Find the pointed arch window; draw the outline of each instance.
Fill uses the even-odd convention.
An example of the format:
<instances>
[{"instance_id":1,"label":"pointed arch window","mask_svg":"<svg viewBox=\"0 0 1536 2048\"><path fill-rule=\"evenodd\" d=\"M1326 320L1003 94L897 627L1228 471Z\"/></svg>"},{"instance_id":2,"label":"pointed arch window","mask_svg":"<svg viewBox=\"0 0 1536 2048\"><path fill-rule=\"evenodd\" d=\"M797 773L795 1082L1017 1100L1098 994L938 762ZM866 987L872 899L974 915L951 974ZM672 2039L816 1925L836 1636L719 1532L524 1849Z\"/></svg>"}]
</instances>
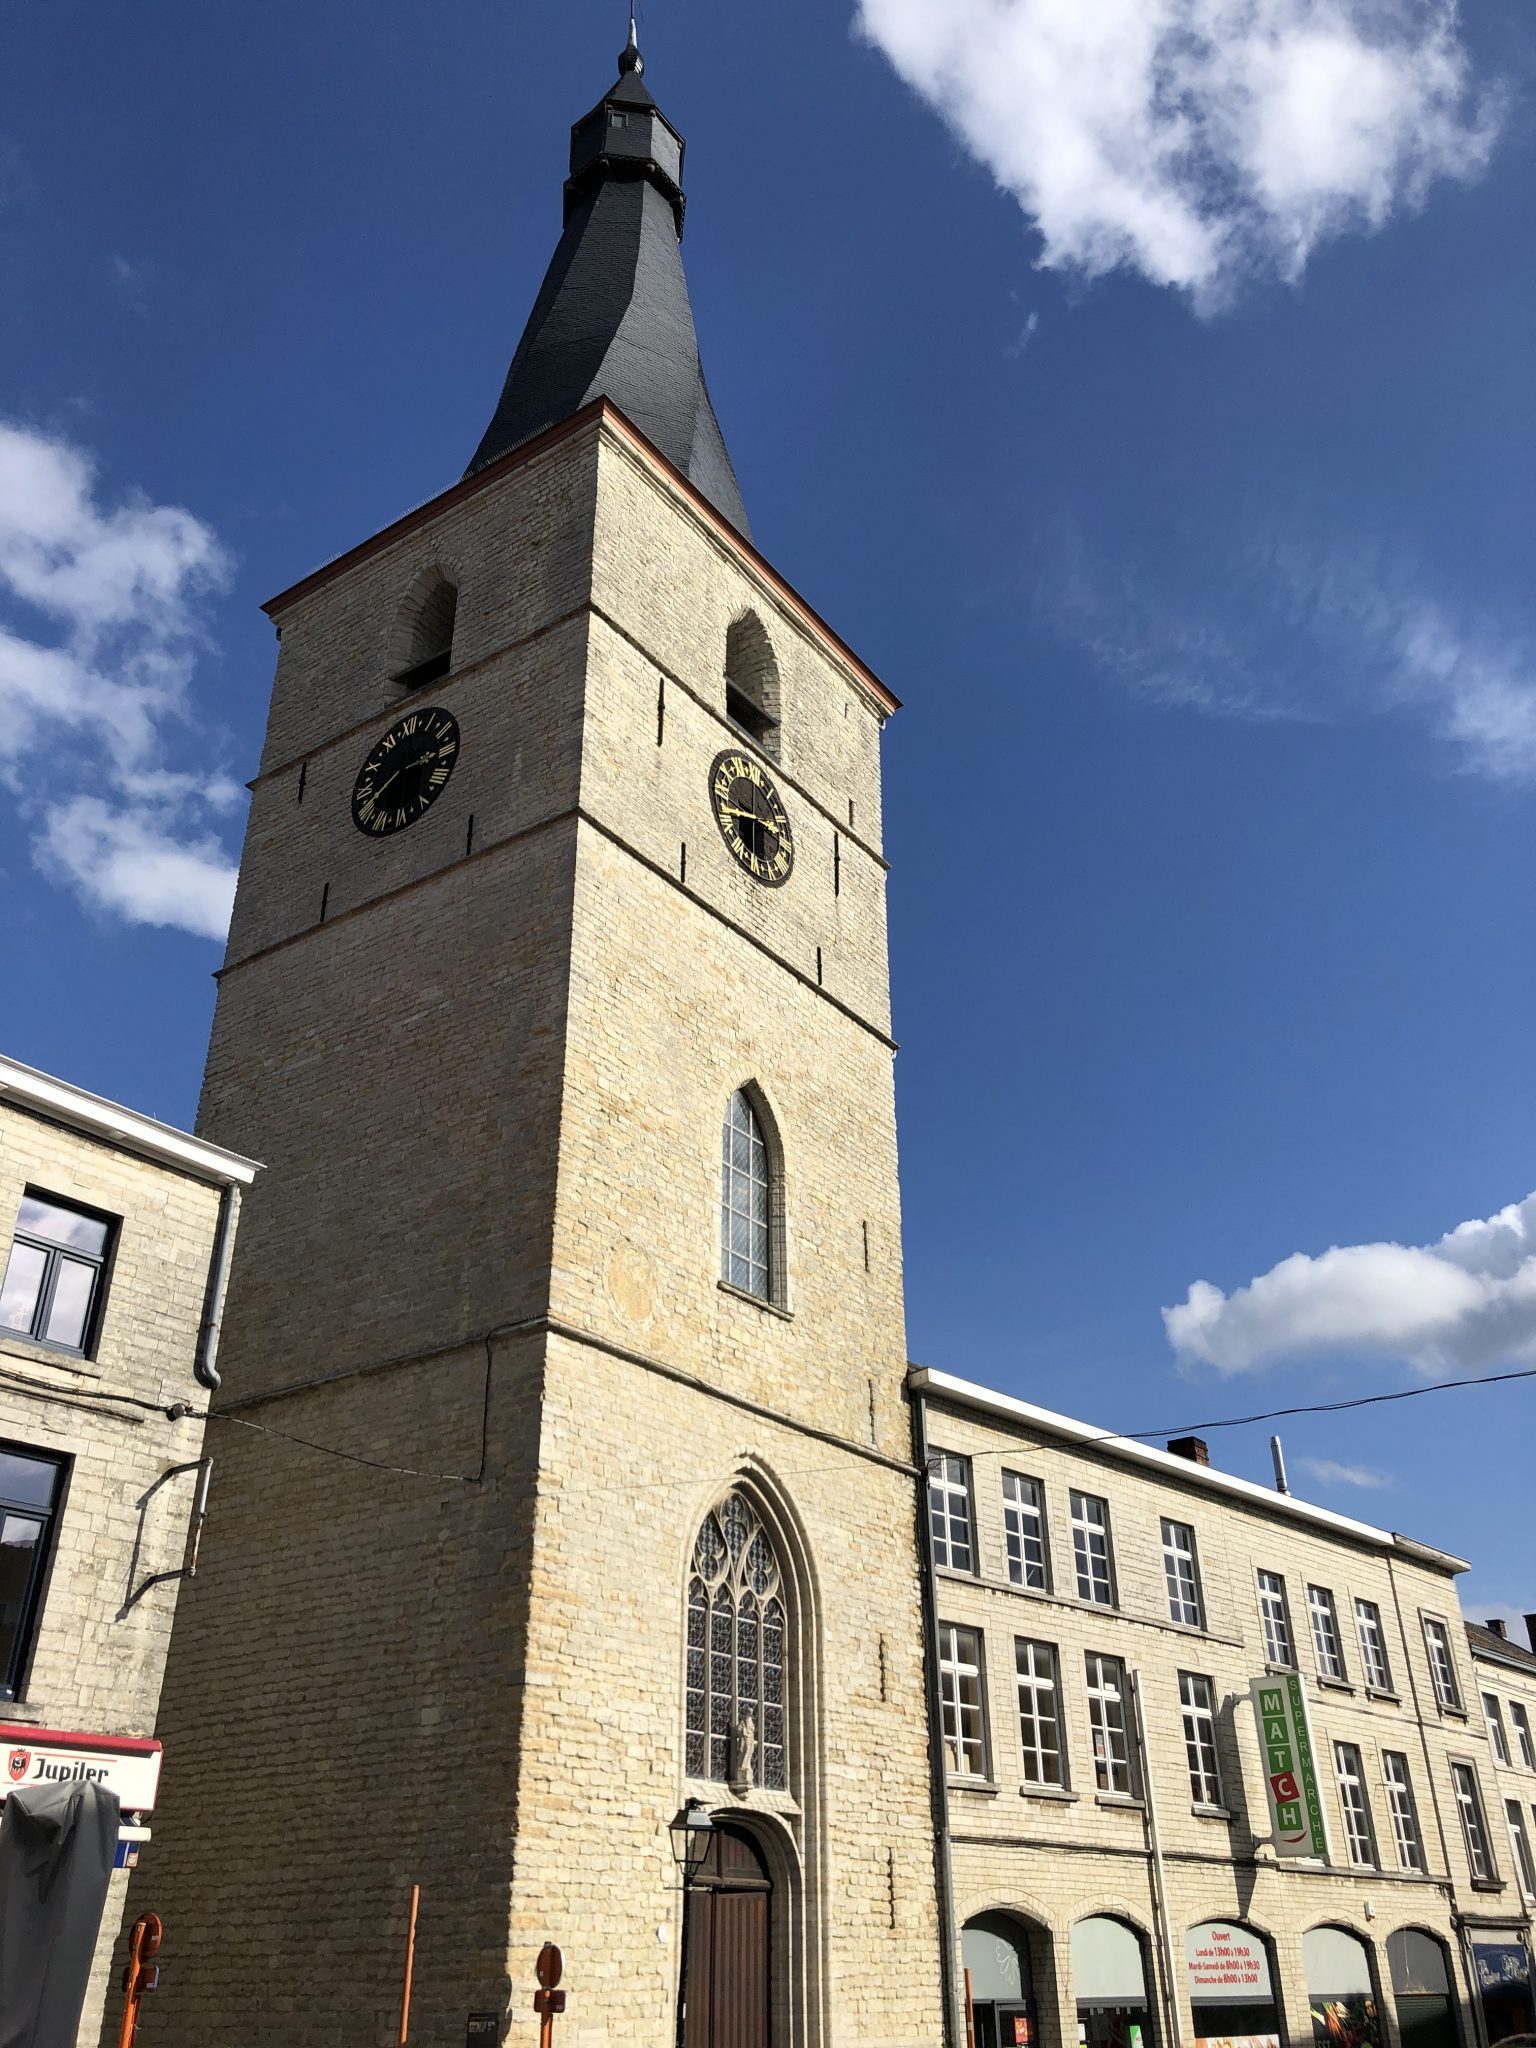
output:
<instances>
[{"instance_id":1,"label":"pointed arch window","mask_svg":"<svg viewBox=\"0 0 1536 2048\"><path fill-rule=\"evenodd\" d=\"M458 594L455 585L439 572L429 576L407 601L402 619L403 663L392 679L402 691L412 691L447 675L451 667Z\"/></svg>"},{"instance_id":2,"label":"pointed arch window","mask_svg":"<svg viewBox=\"0 0 1536 2048\"><path fill-rule=\"evenodd\" d=\"M696 1540L688 1586L687 1626L686 1775L749 1788L755 1783L774 1790L786 1789L786 1615L783 1576L774 1543L746 1496L733 1491L706 1517Z\"/></svg>"},{"instance_id":3,"label":"pointed arch window","mask_svg":"<svg viewBox=\"0 0 1536 2048\"><path fill-rule=\"evenodd\" d=\"M779 1207L774 1156L764 1118L746 1089L733 1093L725 1115L722 1142L721 1225L721 1280L764 1301L778 1301L782 1290L782 1253L777 1226Z\"/></svg>"}]
</instances>

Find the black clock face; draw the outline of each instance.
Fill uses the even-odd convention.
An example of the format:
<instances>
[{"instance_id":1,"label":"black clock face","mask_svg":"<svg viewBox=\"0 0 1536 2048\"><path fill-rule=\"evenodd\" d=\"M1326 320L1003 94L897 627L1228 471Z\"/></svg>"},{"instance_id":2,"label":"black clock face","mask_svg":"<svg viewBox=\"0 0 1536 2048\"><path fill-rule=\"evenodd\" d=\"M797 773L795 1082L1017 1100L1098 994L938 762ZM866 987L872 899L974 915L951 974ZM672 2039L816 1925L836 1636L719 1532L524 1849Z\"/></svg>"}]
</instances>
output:
<instances>
[{"instance_id":1,"label":"black clock face","mask_svg":"<svg viewBox=\"0 0 1536 2048\"><path fill-rule=\"evenodd\" d=\"M777 789L758 762L740 751L726 751L717 756L710 770L711 801L724 841L736 859L758 881L769 887L781 886L791 876L794 853L790 821Z\"/></svg>"},{"instance_id":2,"label":"black clock face","mask_svg":"<svg viewBox=\"0 0 1536 2048\"><path fill-rule=\"evenodd\" d=\"M352 797L352 816L357 828L370 836L383 836L406 827L420 817L442 793L456 764L460 745L459 727L450 713L436 708L423 708L403 717L381 737L358 774Z\"/></svg>"}]
</instances>

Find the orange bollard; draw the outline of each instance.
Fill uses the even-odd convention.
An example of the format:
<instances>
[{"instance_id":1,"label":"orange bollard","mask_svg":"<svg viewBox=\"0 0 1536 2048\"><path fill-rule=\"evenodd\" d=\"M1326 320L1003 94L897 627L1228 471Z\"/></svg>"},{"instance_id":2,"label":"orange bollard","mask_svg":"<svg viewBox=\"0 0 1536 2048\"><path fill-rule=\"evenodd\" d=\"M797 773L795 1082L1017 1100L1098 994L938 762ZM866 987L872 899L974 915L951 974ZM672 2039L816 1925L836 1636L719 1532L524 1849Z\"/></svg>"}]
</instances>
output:
<instances>
[{"instance_id":1,"label":"orange bollard","mask_svg":"<svg viewBox=\"0 0 1536 2048\"><path fill-rule=\"evenodd\" d=\"M151 1911L141 1915L131 1930L128 1963L123 1975L124 2006L117 2048L135 2048L142 1997L158 1987L158 1965L152 1961L160 1949L163 1936L163 1925L158 1915Z\"/></svg>"}]
</instances>

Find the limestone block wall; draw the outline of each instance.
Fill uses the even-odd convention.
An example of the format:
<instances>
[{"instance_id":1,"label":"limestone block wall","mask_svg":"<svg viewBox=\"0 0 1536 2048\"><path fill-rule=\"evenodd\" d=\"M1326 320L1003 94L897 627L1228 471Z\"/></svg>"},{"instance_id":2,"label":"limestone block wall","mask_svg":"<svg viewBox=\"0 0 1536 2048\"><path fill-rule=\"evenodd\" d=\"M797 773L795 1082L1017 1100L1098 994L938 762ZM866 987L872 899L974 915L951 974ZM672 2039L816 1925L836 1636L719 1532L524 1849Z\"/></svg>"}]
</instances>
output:
<instances>
[{"instance_id":1,"label":"limestone block wall","mask_svg":"<svg viewBox=\"0 0 1536 2048\"><path fill-rule=\"evenodd\" d=\"M203 1448L205 1392L193 1379L193 1365L219 1214L219 1188L0 1100L0 1267L6 1259L21 1197L28 1189L118 1218L98 1340L84 1359L32 1342L13 1331L0 1333L0 1441L69 1460L31 1658L16 1698L0 1701L0 1720L41 1728L143 1737L154 1735L170 1634L181 1589L174 1581L134 1596L152 1573L178 1570L184 1561L195 1477L163 1478L172 1467L197 1460ZM129 1878L113 1877L81 2039L94 2039L123 1919ZM185 1758L170 1745L162 1783L172 1786ZM159 1826L144 1853L146 1874L157 1869ZM180 1402L191 1412L174 1421L163 1410Z\"/></svg>"}]
</instances>

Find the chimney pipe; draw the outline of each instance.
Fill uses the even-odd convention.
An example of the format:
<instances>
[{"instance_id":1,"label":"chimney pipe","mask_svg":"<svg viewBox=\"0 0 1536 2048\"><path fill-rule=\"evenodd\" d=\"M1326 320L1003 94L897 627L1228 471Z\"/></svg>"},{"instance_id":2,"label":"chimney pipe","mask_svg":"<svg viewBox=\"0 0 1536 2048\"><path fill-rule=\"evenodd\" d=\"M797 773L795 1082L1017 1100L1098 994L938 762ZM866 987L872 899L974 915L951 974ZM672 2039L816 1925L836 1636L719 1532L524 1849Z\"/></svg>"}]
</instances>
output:
<instances>
[{"instance_id":1,"label":"chimney pipe","mask_svg":"<svg viewBox=\"0 0 1536 2048\"><path fill-rule=\"evenodd\" d=\"M1194 1435L1168 1440L1167 1449L1172 1454L1186 1459L1199 1465L1208 1467L1210 1463L1209 1450L1205 1441Z\"/></svg>"},{"instance_id":2,"label":"chimney pipe","mask_svg":"<svg viewBox=\"0 0 1536 2048\"><path fill-rule=\"evenodd\" d=\"M1488 1617L1485 1622L1486 1628L1501 1639L1508 1641L1508 1632L1507 1625L1503 1619Z\"/></svg>"},{"instance_id":3,"label":"chimney pipe","mask_svg":"<svg viewBox=\"0 0 1536 2048\"><path fill-rule=\"evenodd\" d=\"M1284 1459L1282 1440L1278 1435L1273 1435L1270 1442L1276 1489L1280 1493L1287 1496L1290 1492Z\"/></svg>"}]
</instances>

